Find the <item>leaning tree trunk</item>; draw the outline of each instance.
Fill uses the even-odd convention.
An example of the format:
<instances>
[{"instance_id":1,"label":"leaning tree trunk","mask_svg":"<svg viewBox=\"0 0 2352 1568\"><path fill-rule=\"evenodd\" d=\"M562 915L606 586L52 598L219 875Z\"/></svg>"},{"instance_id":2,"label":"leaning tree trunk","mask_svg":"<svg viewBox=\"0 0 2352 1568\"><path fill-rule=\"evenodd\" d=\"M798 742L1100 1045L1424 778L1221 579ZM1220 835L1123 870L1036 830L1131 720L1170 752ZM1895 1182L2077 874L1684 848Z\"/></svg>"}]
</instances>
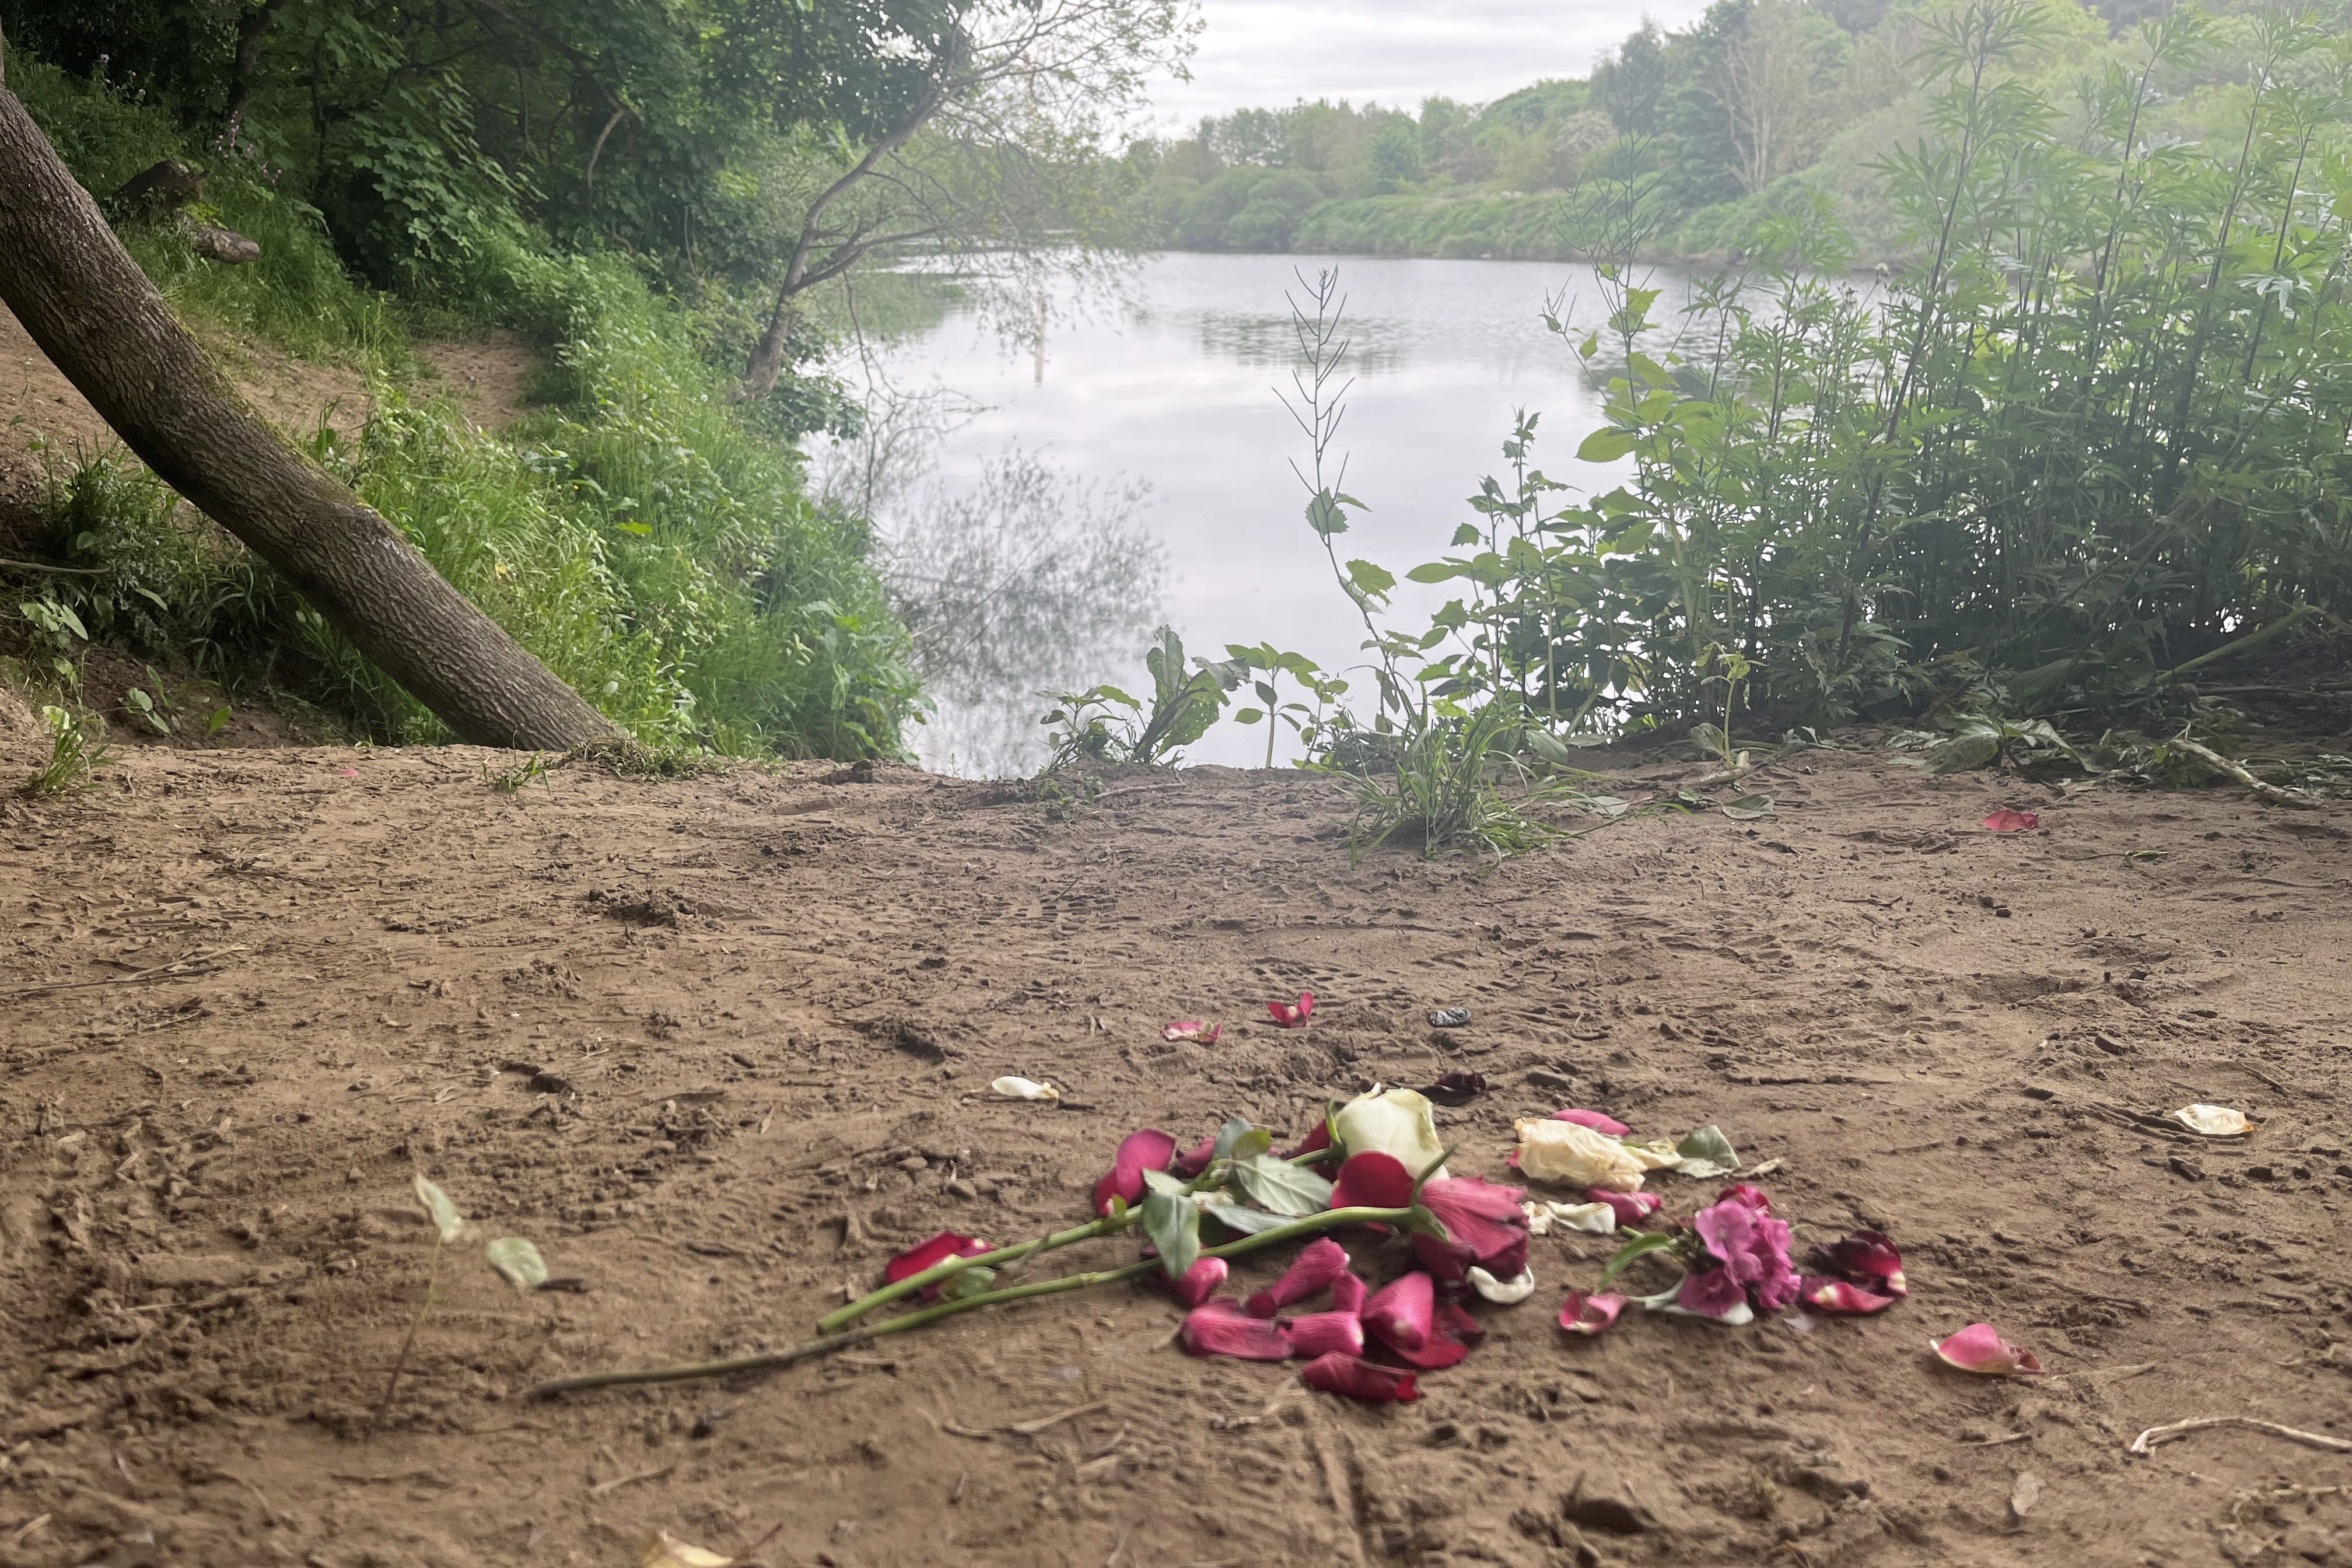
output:
<instances>
[{"instance_id":1,"label":"leaning tree trunk","mask_svg":"<svg viewBox=\"0 0 2352 1568\"><path fill-rule=\"evenodd\" d=\"M326 619L465 742L515 748L562 749L617 735L612 724L436 572L418 550L352 491L292 448L252 410L181 324L18 101L0 79L0 295L33 338L133 451L163 480L285 574Z\"/></svg>"}]
</instances>

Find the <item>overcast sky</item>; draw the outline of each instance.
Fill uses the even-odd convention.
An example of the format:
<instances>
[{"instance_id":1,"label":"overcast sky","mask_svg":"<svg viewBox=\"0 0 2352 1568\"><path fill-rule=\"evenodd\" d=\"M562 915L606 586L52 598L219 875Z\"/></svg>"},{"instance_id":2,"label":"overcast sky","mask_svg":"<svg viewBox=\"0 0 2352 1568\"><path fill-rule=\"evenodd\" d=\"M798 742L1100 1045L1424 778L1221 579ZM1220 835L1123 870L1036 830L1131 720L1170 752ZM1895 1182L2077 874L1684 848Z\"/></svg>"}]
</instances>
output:
<instances>
[{"instance_id":1,"label":"overcast sky","mask_svg":"<svg viewBox=\"0 0 2352 1568\"><path fill-rule=\"evenodd\" d=\"M1598 57L1650 16L1667 27L1685 24L1705 11L1705 0L1202 0L1205 23L1190 82L1162 81L1152 89L1155 130L1188 128L1202 116L1244 107L1280 107L1302 99L1339 98L1412 108L1433 93L1467 101L1490 100L1545 77L1584 76Z\"/></svg>"}]
</instances>

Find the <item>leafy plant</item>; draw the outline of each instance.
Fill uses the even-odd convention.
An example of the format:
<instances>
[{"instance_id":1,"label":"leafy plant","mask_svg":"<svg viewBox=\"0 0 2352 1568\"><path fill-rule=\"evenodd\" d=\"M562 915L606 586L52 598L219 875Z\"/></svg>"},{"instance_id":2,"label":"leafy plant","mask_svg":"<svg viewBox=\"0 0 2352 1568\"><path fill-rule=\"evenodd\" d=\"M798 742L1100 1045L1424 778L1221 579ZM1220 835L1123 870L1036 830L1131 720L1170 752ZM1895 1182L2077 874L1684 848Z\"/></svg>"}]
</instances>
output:
<instances>
[{"instance_id":1,"label":"leafy plant","mask_svg":"<svg viewBox=\"0 0 2352 1568\"><path fill-rule=\"evenodd\" d=\"M1302 654L1276 650L1270 642L1253 646L1227 644L1226 650L1231 666L1244 671L1262 706L1238 708L1232 716L1234 721L1245 725L1265 722L1267 727L1266 768L1272 768L1280 727L1286 724L1310 752L1321 739L1328 705L1345 694L1349 685L1344 679L1325 676L1318 665ZM1313 707L1301 700L1282 701L1279 692L1279 678L1287 673L1306 694L1315 700Z\"/></svg>"},{"instance_id":2,"label":"leafy plant","mask_svg":"<svg viewBox=\"0 0 2352 1568\"><path fill-rule=\"evenodd\" d=\"M1528 786L1529 778L1516 756L1519 727L1502 703L1490 703L1466 718L1432 711L1414 723L1396 751L1393 771L1365 771L1348 779L1357 810L1349 845L1356 860L1397 837L1418 846L1425 858L1458 847L1502 857L1526 850L1548 836L1503 795L1505 779Z\"/></svg>"},{"instance_id":3,"label":"leafy plant","mask_svg":"<svg viewBox=\"0 0 2352 1568\"><path fill-rule=\"evenodd\" d=\"M1048 772L1081 759L1150 763L1171 760L1181 748L1200 739L1221 714L1240 675L1237 666L1195 658L1188 670L1183 644L1172 627L1162 625L1144 658L1154 687L1150 703L1106 683L1084 692L1042 694L1057 705L1039 721L1045 726L1060 726Z\"/></svg>"},{"instance_id":4,"label":"leafy plant","mask_svg":"<svg viewBox=\"0 0 2352 1568\"><path fill-rule=\"evenodd\" d=\"M425 1294L410 1321L387 1381L386 1390L368 1426L370 1434L380 1427L394 1407L399 1384L421 1328L437 1299L438 1272L445 1248L465 1240L469 1226L444 1189L419 1174L414 1178L414 1191L435 1231ZM485 1246L485 1261L505 1280L524 1293L537 1289L548 1283L548 1269L535 1244L525 1238L509 1237L489 1240Z\"/></svg>"},{"instance_id":5,"label":"leafy plant","mask_svg":"<svg viewBox=\"0 0 2352 1568\"><path fill-rule=\"evenodd\" d=\"M61 706L46 705L38 711L41 722L51 737L50 758L30 774L20 789L24 795L37 797L63 795L90 787L94 770L110 760L110 750L102 743L92 744L89 733L93 727L102 729L99 722Z\"/></svg>"}]
</instances>

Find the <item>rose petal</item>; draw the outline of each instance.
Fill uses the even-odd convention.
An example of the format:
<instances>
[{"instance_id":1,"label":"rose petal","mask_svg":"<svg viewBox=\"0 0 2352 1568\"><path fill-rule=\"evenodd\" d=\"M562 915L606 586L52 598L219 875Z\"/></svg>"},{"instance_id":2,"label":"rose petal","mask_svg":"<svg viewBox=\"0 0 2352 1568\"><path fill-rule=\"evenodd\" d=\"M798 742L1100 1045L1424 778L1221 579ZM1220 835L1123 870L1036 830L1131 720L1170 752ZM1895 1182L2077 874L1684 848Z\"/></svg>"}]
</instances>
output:
<instances>
[{"instance_id":1,"label":"rose petal","mask_svg":"<svg viewBox=\"0 0 2352 1568\"><path fill-rule=\"evenodd\" d=\"M1629 1193L1642 1189L1646 1163L1624 1144L1580 1122L1548 1118L1517 1121L1517 1169L1527 1177Z\"/></svg>"},{"instance_id":2,"label":"rose petal","mask_svg":"<svg viewBox=\"0 0 2352 1568\"><path fill-rule=\"evenodd\" d=\"M1224 1285L1229 1276L1228 1265L1223 1258L1200 1258L1181 1279L1169 1283L1171 1292L1181 1303L1189 1308L1201 1306ZM1154 1274L1152 1278L1164 1279L1164 1274Z\"/></svg>"},{"instance_id":3,"label":"rose petal","mask_svg":"<svg viewBox=\"0 0 2352 1568\"><path fill-rule=\"evenodd\" d=\"M1570 1332L1591 1336L1600 1334L1613 1325L1627 1302L1627 1297L1612 1292L1595 1293L1571 1292L1564 1300L1559 1320L1560 1328Z\"/></svg>"},{"instance_id":4,"label":"rose petal","mask_svg":"<svg viewBox=\"0 0 2352 1568\"><path fill-rule=\"evenodd\" d=\"M1535 1279L1531 1270L1523 1268L1517 1275L1500 1280L1482 1268L1474 1266L1467 1269L1467 1281L1482 1299L1499 1305L1515 1305L1530 1296L1535 1289Z\"/></svg>"},{"instance_id":5,"label":"rose petal","mask_svg":"<svg viewBox=\"0 0 2352 1568\"><path fill-rule=\"evenodd\" d=\"M1691 1225L1711 1254L1724 1265L1724 1271L1747 1292L1757 1307L1768 1311L1779 1310L1796 1299L1801 1283L1790 1260L1787 1248L1790 1237L1790 1226L1767 1213L1760 1213L1736 1198L1727 1198L1698 1212Z\"/></svg>"},{"instance_id":6,"label":"rose petal","mask_svg":"<svg viewBox=\"0 0 2352 1568\"><path fill-rule=\"evenodd\" d=\"M1315 1005L1315 998L1312 993L1301 992L1296 1003L1270 1002L1266 1004L1270 1015L1280 1026L1293 1028L1305 1026L1311 1016Z\"/></svg>"},{"instance_id":7,"label":"rose petal","mask_svg":"<svg viewBox=\"0 0 2352 1568\"><path fill-rule=\"evenodd\" d=\"M1997 833L2003 833L2033 829L2039 826L2039 814L2004 807L1996 810L1983 818L1980 825L1988 830Z\"/></svg>"},{"instance_id":8,"label":"rose petal","mask_svg":"<svg viewBox=\"0 0 2352 1568\"><path fill-rule=\"evenodd\" d=\"M1174 1158L1167 1168L1171 1173L1190 1180L1203 1172L1213 1160L1217 1139L1213 1135L1204 1139L1191 1150Z\"/></svg>"},{"instance_id":9,"label":"rose petal","mask_svg":"<svg viewBox=\"0 0 2352 1568\"><path fill-rule=\"evenodd\" d=\"M1606 1204L1614 1211L1618 1226L1639 1229L1645 1220L1663 1207L1663 1198L1657 1194L1645 1192L1622 1193L1598 1187L1588 1190L1587 1197L1593 1202Z\"/></svg>"},{"instance_id":10,"label":"rose petal","mask_svg":"<svg viewBox=\"0 0 2352 1568\"><path fill-rule=\"evenodd\" d=\"M1162 1029L1163 1040L1172 1043L1216 1044L1221 1035L1222 1024L1201 1020L1181 1020L1165 1024Z\"/></svg>"},{"instance_id":11,"label":"rose petal","mask_svg":"<svg viewBox=\"0 0 2352 1568\"><path fill-rule=\"evenodd\" d=\"M1612 1137L1623 1137L1632 1131L1627 1125L1602 1112L1585 1109L1569 1108L1553 1112L1549 1119L1575 1123Z\"/></svg>"},{"instance_id":12,"label":"rose petal","mask_svg":"<svg viewBox=\"0 0 2352 1568\"><path fill-rule=\"evenodd\" d=\"M1496 1278L1511 1278L1527 1267L1528 1243L1525 1234L1503 1251L1482 1260L1470 1247L1416 1232L1411 1241L1417 1259L1434 1279L1451 1282L1463 1281L1473 1266L1481 1266Z\"/></svg>"},{"instance_id":13,"label":"rose petal","mask_svg":"<svg viewBox=\"0 0 2352 1568\"><path fill-rule=\"evenodd\" d=\"M1307 1245L1274 1285L1251 1296L1246 1309L1253 1317L1271 1320L1284 1308L1325 1290L1349 1269L1349 1256L1339 1243L1325 1236Z\"/></svg>"},{"instance_id":14,"label":"rose petal","mask_svg":"<svg viewBox=\"0 0 2352 1568\"><path fill-rule=\"evenodd\" d=\"M1360 1313L1368 1331L1391 1348L1405 1351L1420 1350L1427 1342L1433 1331L1435 1305L1434 1282L1430 1274L1417 1270L1404 1274L1372 1294Z\"/></svg>"},{"instance_id":15,"label":"rose petal","mask_svg":"<svg viewBox=\"0 0 2352 1568\"><path fill-rule=\"evenodd\" d=\"M1446 1151L1435 1130L1433 1107L1426 1097L1412 1089L1376 1090L1343 1104L1331 1117L1336 1139L1350 1155L1377 1151L1395 1156L1413 1176L1447 1174L1440 1163Z\"/></svg>"},{"instance_id":16,"label":"rose petal","mask_svg":"<svg viewBox=\"0 0 2352 1568\"><path fill-rule=\"evenodd\" d=\"M1660 1309L1682 1315L1703 1317L1732 1326L1742 1326L1755 1320L1746 1289L1725 1268L1711 1268L1686 1275L1669 1300L1663 1301Z\"/></svg>"},{"instance_id":17,"label":"rose petal","mask_svg":"<svg viewBox=\"0 0 2352 1568\"><path fill-rule=\"evenodd\" d=\"M1734 1202L1760 1214L1769 1215L1773 1212L1769 1196L1759 1188L1750 1184L1741 1183L1724 1189L1717 1196L1717 1202Z\"/></svg>"},{"instance_id":18,"label":"rose petal","mask_svg":"<svg viewBox=\"0 0 2352 1568\"><path fill-rule=\"evenodd\" d=\"M1366 1338L1356 1312L1334 1310L1286 1319L1293 1357L1313 1359L1333 1352L1354 1357L1363 1354Z\"/></svg>"},{"instance_id":19,"label":"rose petal","mask_svg":"<svg viewBox=\"0 0 2352 1568\"><path fill-rule=\"evenodd\" d=\"M1437 1302L1430 1335L1419 1349L1407 1349L1383 1344L1382 1351L1422 1371L1443 1370L1461 1363L1486 1335L1486 1330L1459 1305L1447 1300Z\"/></svg>"},{"instance_id":20,"label":"rose petal","mask_svg":"<svg viewBox=\"0 0 2352 1568\"><path fill-rule=\"evenodd\" d=\"M1059 1100L1061 1092L1052 1085L1013 1076L997 1078L990 1085L991 1092L1001 1098L1034 1100Z\"/></svg>"},{"instance_id":21,"label":"rose petal","mask_svg":"<svg viewBox=\"0 0 2352 1568\"><path fill-rule=\"evenodd\" d=\"M1449 1107L1462 1105L1488 1088L1486 1081L1479 1073L1457 1070L1446 1072L1419 1091L1426 1098Z\"/></svg>"},{"instance_id":22,"label":"rose petal","mask_svg":"<svg viewBox=\"0 0 2352 1568\"><path fill-rule=\"evenodd\" d=\"M2255 1125L2240 1111L2232 1108L2197 1102L2173 1112L2171 1119L2200 1135L2210 1137L2235 1137L2250 1133Z\"/></svg>"},{"instance_id":23,"label":"rose petal","mask_svg":"<svg viewBox=\"0 0 2352 1568\"><path fill-rule=\"evenodd\" d=\"M1301 1380L1311 1387L1367 1402L1409 1402L1417 1399L1416 1373L1380 1365L1334 1352L1309 1362L1301 1371Z\"/></svg>"},{"instance_id":24,"label":"rose petal","mask_svg":"<svg viewBox=\"0 0 2352 1568\"><path fill-rule=\"evenodd\" d=\"M1118 1146L1112 1169L1097 1183L1093 1196L1097 1214L1109 1215L1114 1195L1131 1206L1139 1200L1147 1187L1143 1173L1149 1170L1166 1170L1175 1156L1176 1145L1172 1136L1156 1129L1143 1129L1129 1135Z\"/></svg>"},{"instance_id":25,"label":"rose petal","mask_svg":"<svg viewBox=\"0 0 2352 1568\"><path fill-rule=\"evenodd\" d=\"M1351 1270L1343 1274L1331 1284L1331 1310L1359 1314L1369 1294L1369 1284Z\"/></svg>"},{"instance_id":26,"label":"rose petal","mask_svg":"<svg viewBox=\"0 0 2352 1568\"><path fill-rule=\"evenodd\" d=\"M1278 1322L1249 1317L1231 1301L1211 1300L1186 1313L1179 1336L1187 1352L1197 1356L1223 1356L1252 1361L1283 1361L1290 1356L1287 1329Z\"/></svg>"},{"instance_id":27,"label":"rose petal","mask_svg":"<svg viewBox=\"0 0 2352 1568\"><path fill-rule=\"evenodd\" d=\"M1930 1348L1940 1360L1958 1370L1980 1375L2003 1376L2014 1373L2039 1374L2043 1371L2036 1357L2030 1352L2008 1344L1990 1323L1974 1323L1940 1342L1930 1342Z\"/></svg>"},{"instance_id":28,"label":"rose petal","mask_svg":"<svg viewBox=\"0 0 2352 1568\"><path fill-rule=\"evenodd\" d=\"M1895 1297L1878 1295L1847 1280L1808 1275L1801 1282L1801 1300L1822 1311L1841 1315L1865 1315L1882 1310L1894 1304Z\"/></svg>"},{"instance_id":29,"label":"rose petal","mask_svg":"<svg viewBox=\"0 0 2352 1568\"><path fill-rule=\"evenodd\" d=\"M1829 1271L1881 1294L1898 1298L1908 1294L1902 1258L1891 1240L1881 1232L1866 1229L1853 1233L1819 1254Z\"/></svg>"},{"instance_id":30,"label":"rose petal","mask_svg":"<svg viewBox=\"0 0 2352 1568\"><path fill-rule=\"evenodd\" d=\"M1434 1177L1422 1184L1420 1203L1440 1220L1452 1242L1470 1248L1475 1260L1484 1263L1524 1244L1528 1233L1528 1218L1518 1205L1527 1195L1525 1189L1493 1184L1480 1178Z\"/></svg>"},{"instance_id":31,"label":"rose petal","mask_svg":"<svg viewBox=\"0 0 2352 1568\"><path fill-rule=\"evenodd\" d=\"M1352 1155L1342 1164L1335 1181L1330 1208L1401 1208L1412 1202L1412 1176L1396 1157L1378 1151Z\"/></svg>"},{"instance_id":32,"label":"rose petal","mask_svg":"<svg viewBox=\"0 0 2352 1568\"><path fill-rule=\"evenodd\" d=\"M1613 1234L1618 1226L1618 1212L1612 1205L1598 1202L1577 1205L1531 1199L1520 1205L1528 1217L1529 1235L1539 1237L1557 1229L1604 1236Z\"/></svg>"},{"instance_id":33,"label":"rose petal","mask_svg":"<svg viewBox=\"0 0 2352 1568\"><path fill-rule=\"evenodd\" d=\"M895 1283L910 1278L954 1257L978 1257L993 1249L983 1240L950 1232L943 1232L891 1258L884 1270L885 1282ZM918 1295L918 1300L928 1300L938 1298L945 1280L925 1287Z\"/></svg>"},{"instance_id":34,"label":"rose petal","mask_svg":"<svg viewBox=\"0 0 2352 1568\"><path fill-rule=\"evenodd\" d=\"M1332 1142L1329 1120L1328 1116L1319 1120L1297 1145L1284 1152L1281 1157L1286 1160L1295 1160L1305 1154L1332 1148Z\"/></svg>"}]
</instances>

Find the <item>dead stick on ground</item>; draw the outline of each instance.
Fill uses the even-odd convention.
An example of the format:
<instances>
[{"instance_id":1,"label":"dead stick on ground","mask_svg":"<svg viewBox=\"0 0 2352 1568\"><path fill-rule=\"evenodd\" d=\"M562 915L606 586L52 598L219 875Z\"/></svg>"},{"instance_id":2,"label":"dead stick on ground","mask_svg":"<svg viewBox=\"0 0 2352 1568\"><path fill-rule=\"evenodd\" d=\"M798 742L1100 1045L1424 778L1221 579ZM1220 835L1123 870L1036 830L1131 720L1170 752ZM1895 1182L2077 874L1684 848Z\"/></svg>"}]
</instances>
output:
<instances>
[{"instance_id":1,"label":"dead stick on ground","mask_svg":"<svg viewBox=\"0 0 2352 1568\"><path fill-rule=\"evenodd\" d=\"M2277 1436L2297 1443L2337 1452L2352 1453L2352 1441L2242 1416L2215 1416L2187 1419L2150 1428L2141 1433L2129 1447L2130 1454L2149 1455L2156 1445L2198 1430L2225 1426L2240 1426Z\"/></svg>"},{"instance_id":2,"label":"dead stick on ground","mask_svg":"<svg viewBox=\"0 0 2352 1568\"><path fill-rule=\"evenodd\" d=\"M90 981L37 984L0 994L0 1002L47 993L138 983L152 979L178 976L191 977L208 971L192 971L190 966L211 963L229 954L248 951L243 943L203 952L161 965L122 975Z\"/></svg>"},{"instance_id":3,"label":"dead stick on ground","mask_svg":"<svg viewBox=\"0 0 2352 1568\"><path fill-rule=\"evenodd\" d=\"M2183 736L2175 738L2167 744L2197 759L2211 768L2235 780L2260 796L2287 806L2308 809L2317 804L2302 792L2281 787L2259 779L2247 769L2205 746Z\"/></svg>"}]
</instances>

